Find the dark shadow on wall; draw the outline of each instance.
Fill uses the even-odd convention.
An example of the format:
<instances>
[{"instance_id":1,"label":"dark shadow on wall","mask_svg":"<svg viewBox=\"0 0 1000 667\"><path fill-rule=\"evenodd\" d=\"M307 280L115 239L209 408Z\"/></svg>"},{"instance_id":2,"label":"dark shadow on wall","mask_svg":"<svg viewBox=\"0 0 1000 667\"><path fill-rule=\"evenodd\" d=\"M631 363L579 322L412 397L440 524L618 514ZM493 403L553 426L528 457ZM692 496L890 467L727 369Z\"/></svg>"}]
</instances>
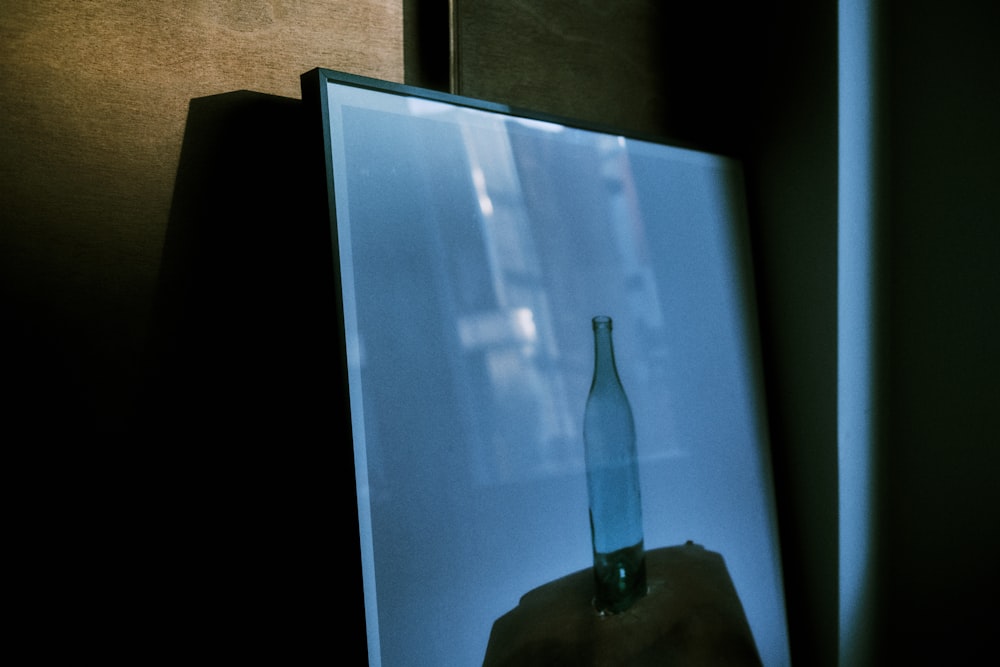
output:
<instances>
[{"instance_id":1,"label":"dark shadow on wall","mask_svg":"<svg viewBox=\"0 0 1000 667\"><path fill-rule=\"evenodd\" d=\"M218 645L295 664L297 655L330 655L331 646L354 654L365 651L365 640L351 435L337 368L339 354L320 126L313 127L301 101L242 91L191 100L154 304L146 386L140 399L134 434L143 445L143 459L163 496L153 503L163 533L164 595L176 601L188 596L186 623Z\"/></svg>"},{"instance_id":2,"label":"dark shadow on wall","mask_svg":"<svg viewBox=\"0 0 1000 667\"><path fill-rule=\"evenodd\" d=\"M151 366L156 402L150 405L161 417L148 427L160 433L176 436L200 433L221 443L246 436L284 440L324 438L308 423L330 398L329 375L334 356L329 232L324 220L325 191L316 191L315 166L306 155L309 133L300 101L247 92L236 92L191 101L154 303Z\"/></svg>"},{"instance_id":3,"label":"dark shadow on wall","mask_svg":"<svg viewBox=\"0 0 1000 667\"><path fill-rule=\"evenodd\" d=\"M837 3L826 0L807 4L776 0L752 4L727 0L709 3L661 3L649 29L655 32L665 133L679 140L741 158L745 173L771 448L792 663L831 667L837 663L838 574L837 343Z\"/></svg>"},{"instance_id":4,"label":"dark shadow on wall","mask_svg":"<svg viewBox=\"0 0 1000 667\"><path fill-rule=\"evenodd\" d=\"M404 34L405 84L448 92L451 87L451 72L452 62L450 27L452 10L450 0L403 0L404 20Z\"/></svg>"}]
</instances>

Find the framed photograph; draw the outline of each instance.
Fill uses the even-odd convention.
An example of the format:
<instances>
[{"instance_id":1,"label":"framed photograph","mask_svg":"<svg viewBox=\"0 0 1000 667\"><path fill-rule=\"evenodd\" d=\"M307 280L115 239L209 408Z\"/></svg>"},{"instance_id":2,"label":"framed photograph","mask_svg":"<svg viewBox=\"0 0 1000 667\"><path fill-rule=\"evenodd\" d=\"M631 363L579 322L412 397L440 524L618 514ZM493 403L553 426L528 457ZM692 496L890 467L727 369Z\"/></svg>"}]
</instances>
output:
<instances>
[{"instance_id":1,"label":"framed photograph","mask_svg":"<svg viewBox=\"0 0 1000 667\"><path fill-rule=\"evenodd\" d=\"M728 157L495 104L326 70L303 74L305 103L320 106L337 282L334 298L343 315L342 345L357 489L360 551L363 579L370 665L481 665L493 623L532 589L592 564L582 425L594 365L593 316L613 317L617 368L633 410L637 439L645 546L651 548L694 542L723 556L765 665L789 664L787 631L741 164Z\"/></svg>"}]
</instances>

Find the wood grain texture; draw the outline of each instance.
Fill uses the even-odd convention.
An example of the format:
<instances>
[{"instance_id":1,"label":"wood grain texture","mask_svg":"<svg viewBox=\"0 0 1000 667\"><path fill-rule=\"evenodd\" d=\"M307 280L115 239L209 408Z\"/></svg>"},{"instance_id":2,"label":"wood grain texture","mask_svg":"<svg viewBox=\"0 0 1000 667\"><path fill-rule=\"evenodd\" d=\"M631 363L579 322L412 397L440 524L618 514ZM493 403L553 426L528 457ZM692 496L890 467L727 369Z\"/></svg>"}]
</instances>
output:
<instances>
[{"instance_id":1,"label":"wood grain texture","mask_svg":"<svg viewBox=\"0 0 1000 667\"><path fill-rule=\"evenodd\" d=\"M728 0L710 3L683 3L654 0L622 0L615 2L552 0L545 2L486 0L456 0L457 84L459 93L609 126L628 132L647 134L708 150L734 155L745 154L761 115L771 115L761 91L769 74L764 65L771 52L788 39L787 33L776 34L773 2L762 7Z\"/></svg>"},{"instance_id":2,"label":"wood grain texture","mask_svg":"<svg viewBox=\"0 0 1000 667\"><path fill-rule=\"evenodd\" d=\"M489 0L462 0L456 4L457 84L459 94L485 98L516 106L635 131L662 134L665 128L666 111L658 53L663 35L657 31L659 4L643 0L623 0L616 2L544 2Z\"/></svg>"},{"instance_id":3,"label":"wood grain texture","mask_svg":"<svg viewBox=\"0 0 1000 667\"><path fill-rule=\"evenodd\" d=\"M162 3L113 0L71 2L18 0L4 3L0 26L0 289L12 344L27 348L21 380L31 383L35 367L65 389L67 401L79 406L80 418L94 420L96 429L115 429L123 417L123 403L134 389L135 368L143 346L190 99L245 89L298 99L300 73L321 66L397 81L403 81L402 0L241 0ZM40 382L25 403L41 400L51 392Z\"/></svg>"}]
</instances>

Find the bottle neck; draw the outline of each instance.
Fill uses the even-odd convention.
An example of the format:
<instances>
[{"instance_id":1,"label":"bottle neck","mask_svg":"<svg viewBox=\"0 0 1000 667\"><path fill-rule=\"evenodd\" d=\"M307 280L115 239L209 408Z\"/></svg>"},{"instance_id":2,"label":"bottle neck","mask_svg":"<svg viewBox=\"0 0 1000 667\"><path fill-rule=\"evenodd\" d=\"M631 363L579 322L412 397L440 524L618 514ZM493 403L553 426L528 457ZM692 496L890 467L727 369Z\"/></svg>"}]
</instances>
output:
<instances>
[{"instance_id":1,"label":"bottle neck","mask_svg":"<svg viewBox=\"0 0 1000 667\"><path fill-rule=\"evenodd\" d=\"M612 323L610 318L604 317L596 317L593 321L595 352L594 377L594 383L607 382L617 382L618 378L615 363L612 336Z\"/></svg>"}]
</instances>

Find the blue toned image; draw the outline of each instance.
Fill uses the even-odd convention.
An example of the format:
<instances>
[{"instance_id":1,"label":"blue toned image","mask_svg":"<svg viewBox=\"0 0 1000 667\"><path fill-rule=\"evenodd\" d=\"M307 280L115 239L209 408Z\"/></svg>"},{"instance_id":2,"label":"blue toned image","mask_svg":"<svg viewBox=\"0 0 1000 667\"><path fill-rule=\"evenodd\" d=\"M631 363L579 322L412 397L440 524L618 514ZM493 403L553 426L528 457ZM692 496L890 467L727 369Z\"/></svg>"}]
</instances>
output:
<instances>
[{"instance_id":1,"label":"blue toned image","mask_svg":"<svg viewBox=\"0 0 1000 667\"><path fill-rule=\"evenodd\" d=\"M621 576L612 587L641 595L642 551L694 542L723 556L764 665L788 665L788 644L743 195L740 163L720 156L494 111L330 81L327 90L335 221L357 477L370 661L374 665L482 665L492 624L530 590L599 562ZM628 394L610 391L601 349L591 323L595 316L614 318L614 379ZM610 441L626 443L622 454L602 454ZM608 482L628 492L607 493Z\"/></svg>"}]
</instances>

